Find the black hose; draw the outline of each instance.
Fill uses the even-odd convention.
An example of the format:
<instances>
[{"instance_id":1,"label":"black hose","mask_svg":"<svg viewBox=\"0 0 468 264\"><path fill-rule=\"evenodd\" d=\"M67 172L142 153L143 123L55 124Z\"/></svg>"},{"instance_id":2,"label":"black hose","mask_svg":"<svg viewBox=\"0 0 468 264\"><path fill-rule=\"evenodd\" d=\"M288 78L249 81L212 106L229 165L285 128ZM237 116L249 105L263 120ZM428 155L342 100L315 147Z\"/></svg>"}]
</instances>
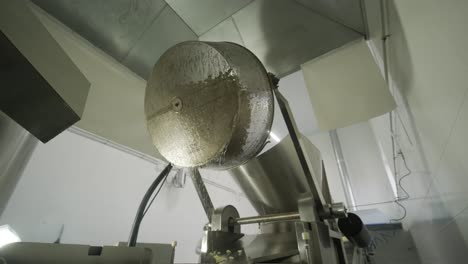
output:
<instances>
[{"instance_id":1,"label":"black hose","mask_svg":"<svg viewBox=\"0 0 468 264\"><path fill-rule=\"evenodd\" d=\"M358 215L352 213L348 213L348 218L342 218L338 220L338 226L340 230L348 239L351 243L360 248L366 248L370 245L372 238L370 233Z\"/></svg>"},{"instance_id":2,"label":"black hose","mask_svg":"<svg viewBox=\"0 0 468 264\"><path fill-rule=\"evenodd\" d=\"M168 164L164 169L158 176L150 186L144 196L140 204L135 217L133 225L131 230L129 239L128 244L129 247L135 247L138 235L140 225L142 221L147 204L151 197L154 191L163 179L165 178L172 168L172 164Z\"/></svg>"}]
</instances>

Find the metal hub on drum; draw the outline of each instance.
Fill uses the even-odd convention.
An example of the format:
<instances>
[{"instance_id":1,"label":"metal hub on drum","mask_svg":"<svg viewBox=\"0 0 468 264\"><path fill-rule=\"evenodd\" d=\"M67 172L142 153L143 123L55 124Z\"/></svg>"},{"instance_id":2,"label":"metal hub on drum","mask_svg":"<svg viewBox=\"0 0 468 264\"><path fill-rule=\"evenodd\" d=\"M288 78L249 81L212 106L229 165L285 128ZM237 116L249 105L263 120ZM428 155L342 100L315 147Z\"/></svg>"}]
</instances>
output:
<instances>
[{"instance_id":1,"label":"metal hub on drum","mask_svg":"<svg viewBox=\"0 0 468 264\"><path fill-rule=\"evenodd\" d=\"M154 144L163 157L177 166L188 167L205 166L222 169L234 167L243 164L259 152L267 139L273 118L273 95L270 80L263 66L253 54L242 46L233 43L189 41L178 44L166 51L157 62L148 81L145 97L145 112L148 129Z\"/></svg>"}]
</instances>

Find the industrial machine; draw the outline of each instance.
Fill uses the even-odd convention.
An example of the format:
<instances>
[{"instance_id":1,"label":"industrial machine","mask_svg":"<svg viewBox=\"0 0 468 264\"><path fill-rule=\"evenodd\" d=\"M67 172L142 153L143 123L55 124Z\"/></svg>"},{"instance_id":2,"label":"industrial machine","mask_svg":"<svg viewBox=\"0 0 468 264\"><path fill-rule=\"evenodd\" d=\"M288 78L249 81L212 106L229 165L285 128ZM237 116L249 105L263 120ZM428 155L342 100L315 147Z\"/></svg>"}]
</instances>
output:
<instances>
[{"instance_id":1,"label":"industrial machine","mask_svg":"<svg viewBox=\"0 0 468 264\"><path fill-rule=\"evenodd\" d=\"M155 146L170 163L150 187L138 209L128 246L98 248L83 246L25 243L11 244L0 251L0 263L25 263L26 259L34 259L35 263L68 262L58 256L70 254L77 263L172 263L174 251L174 246L137 245L137 239L139 226L149 199L154 191L173 166L186 168L189 172L209 221L204 228L201 250L200 263L285 263L318 264L349 263L346 248L355 253L354 263L367 263L371 260L366 250L371 238L359 217L347 211L343 203L334 202L330 194L325 170L319 150L299 133L287 101L277 88L279 80L272 74L268 73L258 59L247 49L234 43L189 41L178 44L164 53L156 64L148 81L145 99L145 112L148 128ZM250 217L240 216L235 207L229 205L219 208L214 208L199 171L199 167L228 171L241 187L259 215ZM259 155L268 140L273 118L275 97L290 135L267 151ZM242 225L259 224L261 233L253 235L242 234Z\"/></svg>"},{"instance_id":2,"label":"industrial machine","mask_svg":"<svg viewBox=\"0 0 468 264\"><path fill-rule=\"evenodd\" d=\"M163 55L156 65L148 84L145 108L149 129L155 145L170 162L185 167L192 167L191 176L210 223L206 224L201 251L201 263L264 263L268 262L301 263L346 263L346 255L342 241L344 233L357 248L365 248L371 240L363 224L355 214L348 214L344 205L332 201L323 164L319 150L299 134L287 101L277 88L278 80L274 75L267 73L263 66L250 51L234 43L184 42L172 48ZM205 166L217 169L228 169L260 215L252 217L240 217L236 209L230 205L220 208L214 208L196 166ZM256 156L263 147L270 131L272 121L274 96L277 101L290 135L262 155ZM243 235L240 227L246 224L259 224L261 233L256 235Z\"/></svg>"}]
</instances>

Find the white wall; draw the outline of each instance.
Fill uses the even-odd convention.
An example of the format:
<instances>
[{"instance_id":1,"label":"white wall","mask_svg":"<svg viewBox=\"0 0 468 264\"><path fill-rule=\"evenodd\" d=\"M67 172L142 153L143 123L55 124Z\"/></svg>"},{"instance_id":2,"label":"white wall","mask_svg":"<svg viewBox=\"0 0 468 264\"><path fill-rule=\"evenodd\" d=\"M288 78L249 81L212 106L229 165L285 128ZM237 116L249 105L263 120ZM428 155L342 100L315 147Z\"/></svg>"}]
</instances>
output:
<instances>
[{"instance_id":1,"label":"white wall","mask_svg":"<svg viewBox=\"0 0 468 264\"><path fill-rule=\"evenodd\" d=\"M368 121L343 128L338 129L338 133L343 151L343 155L347 164L356 203L358 209L370 209L369 204L381 203L391 201L395 198L384 163L382 159L378 145L375 139L374 133ZM389 218L393 217L394 212L386 210Z\"/></svg>"},{"instance_id":2,"label":"white wall","mask_svg":"<svg viewBox=\"0 0 468 264\"><path fill-rule=\"evenodd\" d=\"M111 245L127 239L138 204L145 191L164 165L159 166L124 152L70 132L65 132L46 144L40 144L35 151L4 212L0 219L0 224L10 224L18 233L24 241L52 242L57 238L61 225L65 225L62 243L72 243L98 245ZM194 251L202 235L202 227L208 221L190 179L188 179L184 189L176 188L166 184L144 220L140 230L139 241L148 242L170 243L178 240L175 262L197 262L198 258ZM233 204L243 216L255 215L255 211L245 197L208 184L207 187L215 206ZM240 191L226 173L203 171L203 176L217 182L226 188ZM256 226L251 226L245 230L251 233L256 231Z\"/></svg>"},{"instance_id":3,"label":"white wall","mask_svg":"<svg viewBox=\"0 0 468 264\"><path fill-rule=\"evenodd\" d=\"M407 215L404 221L405 226L411 231L423 263L463 263L468 256L467 246L468 236L468 140L468 96L468 54L466 50L468 43L468 37L466 33L468 2L463 0L440 1L436 0L389 0L390 34L388 45L388 60L392 87L399 106L394 117L396 148L403 152L412 174L403 180L402 184L412 197L403 203L407 210ZM373 128L386 150L386 156L392 158L388 116L373 121ZM407 173L401 155L396 155L396 170L399 178Z\"/></svg>"}]
</instances>

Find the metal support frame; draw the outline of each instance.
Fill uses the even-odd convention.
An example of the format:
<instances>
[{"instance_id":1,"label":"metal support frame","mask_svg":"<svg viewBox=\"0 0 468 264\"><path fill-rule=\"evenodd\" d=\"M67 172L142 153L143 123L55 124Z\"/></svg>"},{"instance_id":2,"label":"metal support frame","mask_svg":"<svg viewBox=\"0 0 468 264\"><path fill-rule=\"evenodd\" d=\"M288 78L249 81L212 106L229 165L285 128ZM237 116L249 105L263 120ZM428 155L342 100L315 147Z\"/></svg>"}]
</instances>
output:
<instances>
[{"instance_id":1,"label":"metal support frame","mask_svg":"<svg viewBox=\"0 0 468 264\"><path fill-rule=\"evenodd\" d=\"M325 181L325 188L327 189L324 195L320 189L316 178L313 177L312 168L299 138L298 129L287 100L278 89L278 85L279 80L274 75L270 74L270 78L274 88L274 93L276 98L293 143L301 166L306 178L311 193L298 201L300 217L300 221L295 223L298 248L300 255L301 263L312 263L326 261L330 261L338 263L346 263L342 244L341 237L337 232L331 230L329 226L319 220L318 216L322 219L347 218L347 212L345 206L341 203L332 203L327 181ZM327 250L333 244L337 252L336 255L332 254ZM310 206L314 207L315 211L310 209Z\"/></svg>"},{"instance_id":2,"label":"metal support frame","mask_svg":"<svg viewBox=\"0 0 468 264\"><path fill-rule=\"evenodd\" d=\"M198 195L203 207L209 221L210 222L211 222L213 213L214 211L214 207L203 180L199 172L198 168L190 168L189 170L188 168L193 183Z\"/></svg>"},{"instance_id":3,"label":"metal support frame","mask_svg":"<svg viewBox=\"0 0 468 264\"><path fill-rule=\"evenodd\" d=\"M317 180L313 175L311 166L309 161L306 157L306 153L304 152L302 144L298 136L299 135L296 123L293 116L287 100L278 89L279 78L278 80L272 73L269 74L273 89L276 98L289 133L305 176L313 198L317 210L321 218L326 219L346 217L346 209L341 203L332 204L328 188L328 182L325 180L327 191L326 195L323 195L322 190L319 189ZM354 199L351 192L352 199L348 201L348 205L355 206ZM334 145L335 154L336 156L336 149ZM347 168L343 165L345 170Z\"/></svg>"},{"instance_id":4,"label":"metal support frame","mask_svg":"<svg viewBox=\"0 0 468 264\"><path fill-rule=\"evenodd\" d=\"M276 87L274 93L278 103L281 111L289 133L295 148L300 163L303 171L306 177L307 182L315 201L316 209L320 212L324 212L325 208L326 202L322 194L318 188L318 184L313 176L311 167L307 158L303 150L303 147L299 139L297 131L298 131L296 123L294 119L287 100Z\"/></svg>"}]
</instances>

